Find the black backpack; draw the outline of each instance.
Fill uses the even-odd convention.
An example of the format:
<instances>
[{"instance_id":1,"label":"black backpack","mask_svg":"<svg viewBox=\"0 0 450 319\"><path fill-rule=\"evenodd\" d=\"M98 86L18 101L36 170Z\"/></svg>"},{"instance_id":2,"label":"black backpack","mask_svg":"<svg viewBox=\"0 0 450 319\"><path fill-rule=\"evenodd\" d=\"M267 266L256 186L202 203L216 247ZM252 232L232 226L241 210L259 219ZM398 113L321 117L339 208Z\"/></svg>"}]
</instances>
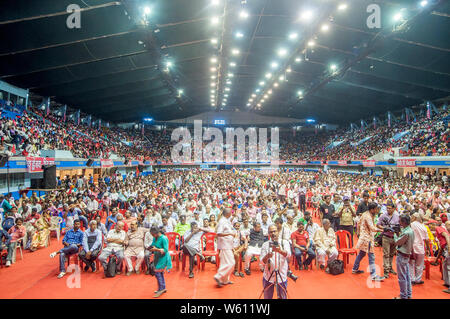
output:
<instances>
[{"instance_id":1,"label":"black backpack","mask_svg":"<svg viewBox=\"0 0 450 319\"><path fill-rule=\"evenodd\" d=\"M107 266L107 268L105 274L106 277L115 277L116 273L117 262L117 258L114 256L110 256Z\"/></svg>"},{"instance_id":2,"label":"black backpack","mask_svg":"<svg viewBox=\"0 0 450 319\"><path fill-rule=\"evenodd\" d=\"M344 273L344 262L341 260L334 260L328 263L329 273L334 275L338 275Z\"/></svg>"}]
</instances>

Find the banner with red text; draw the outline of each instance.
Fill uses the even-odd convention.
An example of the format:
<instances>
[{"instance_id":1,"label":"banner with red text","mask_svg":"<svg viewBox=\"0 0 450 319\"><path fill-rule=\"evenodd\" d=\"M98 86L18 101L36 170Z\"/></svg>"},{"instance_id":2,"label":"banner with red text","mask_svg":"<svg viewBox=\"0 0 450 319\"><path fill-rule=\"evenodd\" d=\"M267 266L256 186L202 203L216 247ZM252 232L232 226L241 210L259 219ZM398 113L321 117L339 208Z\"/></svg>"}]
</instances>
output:
<instances>
[{"instance_id":1,"label":"banner with red text","mask_svg":"<svg viewBox=\"0 0 450 319\"><path fill-rule=\"evenodd\" d=\"M113 160L109 159L101 159L101 167L104 168L109 168L114 166L114 164Z\"/></svg>"},{"instance_id":2,"label":"banner with red text","mask_svg":"<svg viewBox=\"0 0 450 319\"><path fill-rule=\"evenodd\" d=\"M363 166L366 167L375 167L375 160L364 160L363 162Z\"/></svg>"},{"instance_id":3,"label":"banner with red text","mask_svg":"<svg viewBox=\"0 0 450 319\"><path fill-rule=\"evenodd\" d=\"M26 160L28 172L42 172L43 170L42 166L51 165L55 165L55 159L53 158L33 157L26 157Z\"/></svg>"},{"instance_id":4,"label":"banner with red text","mask_svg":"<svg viewBox=\"0 0 450 319\"><path fill-rule=\"evenodd\" d=\"M414 159L397 159L397 167L415 167L416 165L416 160Z\"/></svg>"}]
</instances>

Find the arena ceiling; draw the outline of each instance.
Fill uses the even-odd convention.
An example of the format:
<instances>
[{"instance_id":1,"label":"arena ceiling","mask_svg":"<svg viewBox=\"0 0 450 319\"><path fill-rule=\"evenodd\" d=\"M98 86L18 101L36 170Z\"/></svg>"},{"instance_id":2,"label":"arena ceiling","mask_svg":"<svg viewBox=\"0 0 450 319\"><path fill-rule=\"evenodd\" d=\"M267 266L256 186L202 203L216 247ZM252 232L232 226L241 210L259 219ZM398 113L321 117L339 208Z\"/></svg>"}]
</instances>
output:
<instances>
[{"instance_id":1,"label":"arena ceiling","mask_svg":"<svg viewBox=\"0 0 450 319\"><path fill-rule=\"evenodd\" d=\"M30 89L34 96L50 96L54 101L110 121L119 122L139 121L144 117L150 116L157 120L170 120L213 110L249 110L265 115L315 119L322 122L342 124L418 104L426 100L436 100L450 95L450 1L390 0L303 0L59 0L2 0L0 6L0 79L17 86ZM81 9L81 28L69 29L65 23L69 15L66 9L71 4L78 4ZM367 27L367 6L376 3L381 9L381 29Z\"/></svg>"}]
</instances>

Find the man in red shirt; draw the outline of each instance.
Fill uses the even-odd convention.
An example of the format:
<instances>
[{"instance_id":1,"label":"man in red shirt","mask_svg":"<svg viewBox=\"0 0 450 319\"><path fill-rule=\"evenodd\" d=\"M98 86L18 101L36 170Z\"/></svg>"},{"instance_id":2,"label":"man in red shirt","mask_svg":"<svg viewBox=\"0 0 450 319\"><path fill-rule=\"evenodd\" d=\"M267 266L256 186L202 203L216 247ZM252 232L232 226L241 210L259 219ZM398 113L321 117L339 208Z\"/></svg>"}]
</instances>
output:
<instances>
[{"instance_id":1,"label":"man in red shirt","mask_svg":"<svg viewBox=\"0 0 450 319\"><path fill-rule=\"evenodd\" d=\"M298 229L291 234L292 246L294 250L295 257L299 266L299 269L302 269L302 265L306 270L312 261L316 256L310 244L309 236L308 232L304 230L304 224L300 221L298 221L297 224ZM305 252L309 257L302 263L302 256Z\"/></svg>"}]
</instances>

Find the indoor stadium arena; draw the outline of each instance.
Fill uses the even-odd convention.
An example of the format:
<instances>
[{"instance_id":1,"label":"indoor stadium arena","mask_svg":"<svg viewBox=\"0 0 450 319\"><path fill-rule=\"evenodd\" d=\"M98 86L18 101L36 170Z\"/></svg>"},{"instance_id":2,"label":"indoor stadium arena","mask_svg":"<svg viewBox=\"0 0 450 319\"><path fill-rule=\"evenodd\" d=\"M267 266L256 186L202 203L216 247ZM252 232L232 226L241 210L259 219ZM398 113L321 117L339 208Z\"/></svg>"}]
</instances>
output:
<instances>
[{"instance_id":1,"label":"indoor stadium arena","mask_svg":"<svg viewBox=\"0 0 450 319\"><path fill-rule=\"evenodd\" d=\"M450 0L0 0L0 299L148 299L152 307L168 300L267 299L450 299L450 114ZM185 303L180 313L198 314L203 309Z\"/></svg>"}]
</instances>

